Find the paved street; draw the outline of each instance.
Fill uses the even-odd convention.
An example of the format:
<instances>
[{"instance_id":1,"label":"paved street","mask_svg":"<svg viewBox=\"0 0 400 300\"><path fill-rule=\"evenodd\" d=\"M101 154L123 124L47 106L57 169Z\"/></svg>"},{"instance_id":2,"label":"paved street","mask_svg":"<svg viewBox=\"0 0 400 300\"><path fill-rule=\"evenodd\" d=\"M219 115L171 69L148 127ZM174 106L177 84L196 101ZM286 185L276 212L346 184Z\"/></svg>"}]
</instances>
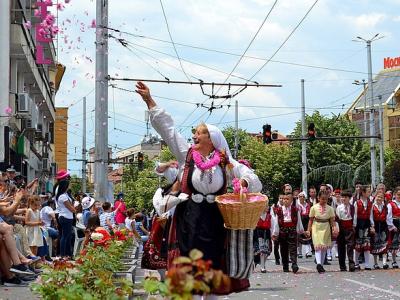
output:
<instances>
[{"instance_id":1,"label":"paved street","mask_svg":"<svg viewBox=\"0 0 400 300\"><path fill-rule=\"evenodd\" d=\"M305 259L299 259L300 270L297 274L289 273L283 273L281 266L276 266L273 259L268 260L267 265L268 273L262 274L258 266L251 279L251 287L249 291L238 294L234 294L224 297L220 297L219 300L238 299L244 299L248 300L255 299L259 300L268 299L378 299L400 299L400 269L361 271L352 273L348 272L340 272L337 259L334 259L331 266L323 266L326 270L326 274L318 274L315 268L313 258ZM137 281L142 281L143 270L138 270L137 277ZM143 291L137 291L139 295Z\"/></svg>"},{"instance_id":2,"label":"paved street","mask_svg":"<svg viewBox=\"0 0 400 300\"><path fill-rule=\"evenodd\" d=\"M337 260L334 260L330 266L324 266L327 272L324 274L318 274L315 269L313 258L299 260L300 271L296 274L290 273L283 273L281 266L276 266L273 260L268 260L267 267L268 272L265 274L261 274L258 266L251 279L251 287L249 291L243 293L231 295L227 297L221 297L221 299L322 299L400 299L400 270L398 269L364 271L352 273L346 272L340 272Z\"/></svg>"}]
</instances>

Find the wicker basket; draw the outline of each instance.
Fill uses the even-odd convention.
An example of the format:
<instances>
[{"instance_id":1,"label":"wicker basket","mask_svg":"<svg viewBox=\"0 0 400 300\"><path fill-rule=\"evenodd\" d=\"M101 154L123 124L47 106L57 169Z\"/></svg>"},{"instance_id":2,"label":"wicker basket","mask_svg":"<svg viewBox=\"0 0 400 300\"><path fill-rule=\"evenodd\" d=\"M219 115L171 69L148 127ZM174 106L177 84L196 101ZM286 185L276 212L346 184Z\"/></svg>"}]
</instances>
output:
<instances>
[{"instance_id":1,"label":"wicker basket","mask_svg":"<svg viewBox=\"0 0 400 300\"><path fill-rule=\"evenodd\" d=\"M241 200L241 198L239 194L228 193L223 195L217 196L215 200L222 215L225 223L225 227L229 229L239 230L248 229L255 229L259 219L266 206L267 196L260 193L252 193L246 194L245 199ZM255 199L257 201L251 201Z\"/></svg>"}]
</instances>

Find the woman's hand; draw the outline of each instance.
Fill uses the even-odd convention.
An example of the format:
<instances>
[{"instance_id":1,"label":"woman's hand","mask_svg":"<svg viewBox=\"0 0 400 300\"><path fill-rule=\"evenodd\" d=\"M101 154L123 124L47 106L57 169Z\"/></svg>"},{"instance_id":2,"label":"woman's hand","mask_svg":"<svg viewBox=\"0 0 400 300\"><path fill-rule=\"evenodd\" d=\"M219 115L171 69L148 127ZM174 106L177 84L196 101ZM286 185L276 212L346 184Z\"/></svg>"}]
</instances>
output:
<instances>
[{"instance_id":1,"label":"woman's hand","mask_svg":"<svg viewBox=\"0 0 400 300\"><path fill-rule=\"evenodd\" d=\"M309 238L311 234L310 235L310 230L309 232L308 230L304 232L304 235L308 238Z\"/></svg>"},{"instance_id":2,"label":"woman's hand","mask_svg":"<svg viewBox=\"0 0 400 300\"><path fill-rule=\"evenodd\" d=\"M139 81L136 85L136 89L135 91L142 97L143 101L147 104L148 108L149 109L150 109L156 106L156 104L152 98L150 94L150 90L144 83Z\"/></svg>"}]
</instances>

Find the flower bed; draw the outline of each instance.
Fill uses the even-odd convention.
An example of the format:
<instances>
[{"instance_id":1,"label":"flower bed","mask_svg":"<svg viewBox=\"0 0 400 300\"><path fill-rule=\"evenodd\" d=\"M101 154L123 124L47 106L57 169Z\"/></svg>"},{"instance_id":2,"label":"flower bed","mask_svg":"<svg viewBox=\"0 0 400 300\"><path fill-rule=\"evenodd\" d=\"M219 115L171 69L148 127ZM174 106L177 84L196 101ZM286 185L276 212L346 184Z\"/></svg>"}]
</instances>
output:
<instances>
[{"instance_id":1,"label":"flower bed","mask_svg":"<svg viewBox=\"0 0 400 300\"><path fill-rule=\"evenodd\" d=\"M115 239L108 239L105 241L97 240L92 244L87 246L82 252L75 262L61 260L55 261L53 267L47 267L42 274L39 281L31 285L32 290L44 299L63 299L67 300L80 299L124 299L133 293L132 282L125 279L115 278L114 274L123 268L123 264L120 259L129 251L131 252L132 239L121 238L121 235L114 235Z\"/></svg>"}]
</instances>

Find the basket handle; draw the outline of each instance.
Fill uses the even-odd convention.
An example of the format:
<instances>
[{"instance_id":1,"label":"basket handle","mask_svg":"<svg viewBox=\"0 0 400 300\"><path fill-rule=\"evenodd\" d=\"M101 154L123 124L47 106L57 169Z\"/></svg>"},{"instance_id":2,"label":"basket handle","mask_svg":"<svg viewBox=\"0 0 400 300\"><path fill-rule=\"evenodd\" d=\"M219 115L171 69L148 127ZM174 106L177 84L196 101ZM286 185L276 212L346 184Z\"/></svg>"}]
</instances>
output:
<instances>
[{"instance_id":1,"label":"basket handle","mask_svg":"<svg viewBox=\"0 0 400 300\"><path fill-rule=\"evenodd\" d=\"M240 193L239 196L240 194L239 200L240 198L240 202L245 202L247 200L247 196L246 193L243 192L243 188L241 185L240 189Z\"/></svg>"}]
</instances>

